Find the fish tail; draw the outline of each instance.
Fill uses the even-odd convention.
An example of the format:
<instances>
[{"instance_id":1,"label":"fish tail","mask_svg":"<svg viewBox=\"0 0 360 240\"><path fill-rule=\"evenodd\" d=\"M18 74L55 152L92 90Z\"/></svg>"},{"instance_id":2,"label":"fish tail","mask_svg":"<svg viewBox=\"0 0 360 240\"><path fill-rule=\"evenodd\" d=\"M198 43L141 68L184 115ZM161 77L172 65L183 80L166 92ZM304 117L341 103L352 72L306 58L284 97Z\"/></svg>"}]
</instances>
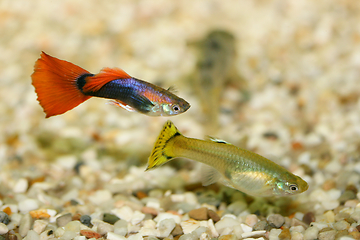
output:
<instances>
[{"instance_id":1,"label":"fish tail","mask_svg":"<svg viewBox=\"0 0 360 240\"><path fill-rule=\"evenodd\" d=\"M173 152L172 149L172 144L169 144L170 140L177 136L182 135L171 121L167 121L162 130L155 144L151 154L148 160L148 165L146 171L149 170L153 169L160 166L176 157Z\"/></svg>"},{"instance_id":2,"label":"fish tail","mask_svg":"<svg viewBox=\"0 0 360 240\"><path fill-rule=\"evenodd\" d=\"M77 106L91 97L92 96L86 95L82 92L82 87L85 82L87 77L93 75L86 70L69 62L55 58L42 52L40 58L36 61L33 74L32 75L32 83L35 88L35 92L37 93L39 103L43 108L47 118L49 117L67 112Z\"/></svg>"}]
</instances>

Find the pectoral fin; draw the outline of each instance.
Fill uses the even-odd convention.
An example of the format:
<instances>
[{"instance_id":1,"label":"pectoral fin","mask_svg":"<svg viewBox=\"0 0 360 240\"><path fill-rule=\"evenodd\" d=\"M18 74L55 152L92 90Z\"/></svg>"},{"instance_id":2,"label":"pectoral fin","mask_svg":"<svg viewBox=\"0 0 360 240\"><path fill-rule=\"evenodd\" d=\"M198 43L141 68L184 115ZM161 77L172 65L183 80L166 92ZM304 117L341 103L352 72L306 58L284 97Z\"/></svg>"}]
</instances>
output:
<instances>
[{"instance_id":1,"label":"pectoral fin","mask_svg":"<svg viewBox=\"0 0 360 240\"><path fill-rule=\"evenodd\" d=\"M203 186L207 186L213 184L217 182L222 178L221 174L217 170L212 167L209 166L205 164L202 164L201 171L201 178Z\"/></svg>"}]
</instances>

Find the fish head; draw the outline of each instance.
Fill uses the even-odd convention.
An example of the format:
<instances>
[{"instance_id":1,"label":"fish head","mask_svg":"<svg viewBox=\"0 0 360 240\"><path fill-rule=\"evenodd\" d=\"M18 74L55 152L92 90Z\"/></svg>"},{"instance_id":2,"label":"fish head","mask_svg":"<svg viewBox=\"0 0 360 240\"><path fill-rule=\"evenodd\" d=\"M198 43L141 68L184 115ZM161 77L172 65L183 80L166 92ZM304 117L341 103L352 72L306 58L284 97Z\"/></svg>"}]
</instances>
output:
<instances>
[{"instance_id":1,"label":"fish head","mask_svg":"<svg viewBox=\"0 0 360 240\"><path fill-rule=\"evenodd\" d=\"M290 195L299 194L307 190L309 186L308 186L307 182L298 176L288 173L286 177L282 178L278 178L275 182L274 191L274 195L279 196L286 196Z\"/></svg>"},{"instance_id":2,"label":"fish head","mask_svg":"<svg viewBox=\"0 0 360 240\"><path fill-rule=\"evenodd\" d=\"M162 102L157 102L153 103L154 105L150 111L149 110L148 115L157 116L168 116L177 115L183 113L189 109L190 108L190 104L186 101L184 99L178 98L176 99L172 99L168 101Z\"/></svg>"}]
</instances>

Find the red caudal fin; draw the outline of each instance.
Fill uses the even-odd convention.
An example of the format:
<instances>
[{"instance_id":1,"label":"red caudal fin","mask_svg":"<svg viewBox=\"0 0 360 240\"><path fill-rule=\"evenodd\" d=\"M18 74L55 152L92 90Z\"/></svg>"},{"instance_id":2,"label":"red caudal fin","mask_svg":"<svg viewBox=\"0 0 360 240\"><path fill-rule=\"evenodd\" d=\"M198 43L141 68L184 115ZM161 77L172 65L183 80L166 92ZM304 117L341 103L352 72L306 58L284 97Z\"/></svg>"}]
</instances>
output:
<instances>
[{"instance_id":1,"label":"red caudal fin","mask_svg":"<svg viewBox=\"0 0 360 240\"><path fill-rule=\"evenodd\" d=\"M97 91L107 83L114 80L119 79L132 78L126 72L118 68L103 68L99 73L95 75L88 78L86 83L83 87L83 91L86 92L95 92Z\"/></svg>"},{"instance_id":2,"label":"red caudal fin","mask_svg":"<svg viewBox=\"0 0 360 240\"><path fill-rule=\"evenodd\" d=\"M42 52L40 58L36 61L33 74L32 75L32 83L35 88L35 92L37 93L39 103L42 106L47 117L61 114L72 109L89 98L91 97L83 94L79 89L77 85L77 79L84 74L90 74L89 72L69 62L52 57L43 52Z\"/></svg>"}]
</instances>

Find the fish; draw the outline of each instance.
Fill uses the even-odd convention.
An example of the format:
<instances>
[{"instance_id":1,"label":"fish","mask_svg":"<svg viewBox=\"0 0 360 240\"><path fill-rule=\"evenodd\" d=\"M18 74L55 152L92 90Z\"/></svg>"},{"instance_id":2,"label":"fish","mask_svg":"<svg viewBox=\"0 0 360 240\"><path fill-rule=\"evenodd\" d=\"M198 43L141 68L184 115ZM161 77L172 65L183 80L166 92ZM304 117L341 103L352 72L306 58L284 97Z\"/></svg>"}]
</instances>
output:
<instances>
[{"instance_id":1,"label":"fish","mask_svg":"<svg viewBox=\"0 0 360 240\"><path fill-rule=\"evenodd\" d=\"M230 87L237 90L242 99L239 103L243 102L248 95L247 92L247 82L244 78L238 71L236 65L236 58L237 56L236 45L238 41L232 33L224 30L212 30L209 34L199 41L189 43L189 46L196 55L197 61L194 71L189 78L193 87L194 94L198 99L200 107L202 113L199 117L205 129L208 134L216 134L220 126L219 119L219 114L224 107L222 104L226 90L230 88Z\"/></svg>"},{"instance_id":2,"label":"fish","mask_svg":"<svg viewBox=\"0 0 360 240\"><path fill-rule=\"evenodd\" d=\"M252 196L259 197L288 196L301 193L308 189L308 185L306 181L290 172L283 167L266 158L248 150L237 147L222 140L212 138L208 141L183 136L171 121L167 121L157 139L148 161L148 165L146 171L156 168L175 158L181 157L194 160L203 163L207 165L202 177L203 185L206 186L218 182Z\"/></svg>"},{"instance_id":3,"label":"fish","mask_svg":"<svg viewBox=\"0 0 360 240\"><path fill-rule=\"evenodd\" d=\"M190 108L190 104L170 91L145 81L134 78L121 69L117 68L104 68L97 74L93 74L82 68L70 62L56 58L42 52L39 59L35 62L34 71L31 76L32 80L32 84L38 97L37 99L46 114L46 118L53 116L62 114L72 109L92 97L111 99L110 104L120 107L128 111L137 112L151 116L168 116L177 115L185 112Z\"/></svg>"}]
</instances>

